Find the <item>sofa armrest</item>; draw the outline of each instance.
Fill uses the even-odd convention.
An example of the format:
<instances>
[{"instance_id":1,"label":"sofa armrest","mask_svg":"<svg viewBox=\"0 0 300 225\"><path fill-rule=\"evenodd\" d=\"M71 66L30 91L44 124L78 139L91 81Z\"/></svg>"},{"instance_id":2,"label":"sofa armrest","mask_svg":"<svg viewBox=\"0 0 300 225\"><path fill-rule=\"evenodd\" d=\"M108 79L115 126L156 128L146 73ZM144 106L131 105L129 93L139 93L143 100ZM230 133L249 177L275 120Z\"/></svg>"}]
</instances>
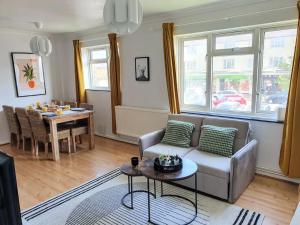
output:
<instances>
[{"instance_id":1,"label":"sofa armrest","mask_svg":"<svg viewBox=\"0 0 300 225\"><path fill-rule=\"evenodd\" d=\"M231 163L230 180L229 199L228 199L230 203L234 203L240 196L254 178L256 167L257 150L257 146L258 142L255 140L253 140L250 142L241 149L235 153L232 157Z\"/></svg>"},{"instance_id":2,"label":"sofa armrest","mask_svg":"<svg viewBox=\"0 0 300 225\"><path fill-rule=\"evenodd\" d=\"M162 130L155 131L144 135L140 137L139 138L139 142L140 156L142 159L144 150L154 145L159 143L162 139L165 133L165 129L160 129Z\"/></svg>"}]
</instances>

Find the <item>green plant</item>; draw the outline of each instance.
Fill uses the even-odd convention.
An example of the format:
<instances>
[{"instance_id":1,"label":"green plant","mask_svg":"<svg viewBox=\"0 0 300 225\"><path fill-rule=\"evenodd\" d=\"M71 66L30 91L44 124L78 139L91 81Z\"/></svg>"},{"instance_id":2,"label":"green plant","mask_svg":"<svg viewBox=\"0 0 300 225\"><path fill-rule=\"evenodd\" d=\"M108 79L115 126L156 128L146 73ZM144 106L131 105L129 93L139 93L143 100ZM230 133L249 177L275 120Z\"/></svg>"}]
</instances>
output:
<instances>
[{"instance_id":1,"label":"green plant","mask_svg":"<svg viewBox=\"0 0 300 225\"><path fill-rule=\"evenodd\" d=\"M24 69L22 70L24 73L24 77L25 77L27 82L33 80L35 77L33 71L33 67L28 64L27 63L24 67Z\"/></svg>"}]
</instances>

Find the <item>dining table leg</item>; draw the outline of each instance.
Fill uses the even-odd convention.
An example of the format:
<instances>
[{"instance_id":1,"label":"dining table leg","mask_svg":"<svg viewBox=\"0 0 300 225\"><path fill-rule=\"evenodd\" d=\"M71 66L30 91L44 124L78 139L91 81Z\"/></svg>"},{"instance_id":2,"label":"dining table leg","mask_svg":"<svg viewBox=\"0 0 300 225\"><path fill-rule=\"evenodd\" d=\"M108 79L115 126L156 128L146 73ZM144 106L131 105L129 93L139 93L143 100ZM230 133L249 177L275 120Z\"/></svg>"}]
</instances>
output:
<instances>
[{"instance_id":1,"label":"dining table leg","mask_svg":"<svg viewBox=\"0 0 300 225\"><path fill-rule=\"evenodd\" d=\"M88 127L89 131L88 129L89 139L89 148L90 150L95 148L95 143L94 128L94 117L93 113L91 113L89 114L88 123Z\"/></svg>"},{"instance_id":2,"label":"dining table leg","mask_svg":"<svg viewBox=\"0 0 300 225\"><path fill-rule=\"evenodd\" d=\"M58 133L57 135L57 124L55 120L51 120L50 123L50 128L51 142L52 146L53 160L56 161L60 159L59 152Z\"/></svg>"}]
</instances>

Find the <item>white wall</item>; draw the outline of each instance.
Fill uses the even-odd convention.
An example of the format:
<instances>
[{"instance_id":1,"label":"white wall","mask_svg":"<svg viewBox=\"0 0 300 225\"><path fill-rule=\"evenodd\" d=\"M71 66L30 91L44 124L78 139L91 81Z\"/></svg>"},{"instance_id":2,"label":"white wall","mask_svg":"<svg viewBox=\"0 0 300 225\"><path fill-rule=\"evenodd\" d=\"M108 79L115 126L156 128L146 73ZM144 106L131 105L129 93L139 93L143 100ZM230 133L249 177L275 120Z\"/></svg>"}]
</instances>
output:
<instances>
[{"instance_id":1,"label":"white wall","mask_svg":"<svg viewBox=\"0 0 300 225\"><path fill-rule=\"evenodd\" d=\"M120 43L121 66L122 72L122 104L128 106L135 106L147 108L162 109L168 109L168 100L166 86L164 63L162 35L161 28L150 32L147 28L143 28L134 33L134 34L122 37ZM150 57L150 82L137 82L135 79L135 57L142 57L146 56Z\"/></svg>"},{"instance_id":2,"label":"white wall","mask_svg":"<svg viewBox=\"0 0 300 225\"><path fill-rule=\"evenodd\" d=\"M154 16L145 19L141 28L135 34L124 36L120 38L120 45L122 85L122 97L123 105L156 109L168 109L168 103L165 76L161 26L162 22L175 22L177 34L197 33L215 30L229 29L248 26L254 26L258 24L278 23L284 21L297 20L296 0L254 0L250 1L244 0L232 0L222 4L218 3L200 8L196 8ZM252 121L253 132L255 137L259 142L259 149L257 166L259 172L280 176L281 174L278 163L282 132L282 124ZM72 99L75 98L75 94L73 74L74 74L72 39L88 40L92 40L97 43L98 38L100 43L107 42L105 30L92 30L74 34L70 34L60 37L61 44L58 50L61 54L59 59L61 82L64 88L63 97ZM110 93L101 91L88 91L88 100L95 105L96 113L96 133L110 137L116 137L111 134L110 97ZM134 63L134 58L141 56L150 56L150 82L139 82L135 81Z\"/></svg>"},{"instance_id":3,"label":"white wall","mask_svg":"<svg viewBox=\"0 0 300 225\"><path fill-rule=\"evenodd\" d=\"M16 31L0 30L0 41L1 45L0 58L0 144L7 143L10 141L9 136L8 127L6 119L2 109L2 105L9 105L22 107L34 103L38 101L43 102L49 102L53 97L57 97L61 94L58 88L57 90L57 81L55 77L51 70L52 67L50 58L44 58L43 61L44 73L46 85L46 90L47 94L38 96L31 97L27 97L17 98L14 77L13 67L10 52L31 52L29 46L29 42L33 34L25 33L21 33Z\"/></svg>"}]
</instances>

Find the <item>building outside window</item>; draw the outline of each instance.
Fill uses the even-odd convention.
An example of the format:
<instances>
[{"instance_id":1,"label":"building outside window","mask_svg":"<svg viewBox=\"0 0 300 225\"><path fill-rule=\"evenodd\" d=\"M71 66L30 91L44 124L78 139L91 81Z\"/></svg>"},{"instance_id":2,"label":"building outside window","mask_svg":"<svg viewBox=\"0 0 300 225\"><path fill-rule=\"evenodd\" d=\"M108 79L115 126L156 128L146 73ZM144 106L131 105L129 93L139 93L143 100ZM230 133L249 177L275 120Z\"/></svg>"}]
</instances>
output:
<instances>
[{"instance_id":1,"label":"building outside window","mask_svg":"<svg viewBox=\"0 0 300 225\"><path fill-rule=\"evenodd\" d=\"M231 32L219 34L213 33L201 36L191 38L187 37L178 37L180 100L183 110L190 111L208 111L239 114L270 116L281 106L286 106L296 35L296 26L287 26L266 29L260 28L238 32Z\"/></svg>"},{"instance_id":2,"label":"building outside window","mask_svg":"<svg viewBox=\"0 0 300 225\"><path fill-rule=\"evenodd\" d=\"M226 69L233 69L234 67L234 59L232 58L225 58L223 62L223 68Z\"/></svg>"}]
</instances>

